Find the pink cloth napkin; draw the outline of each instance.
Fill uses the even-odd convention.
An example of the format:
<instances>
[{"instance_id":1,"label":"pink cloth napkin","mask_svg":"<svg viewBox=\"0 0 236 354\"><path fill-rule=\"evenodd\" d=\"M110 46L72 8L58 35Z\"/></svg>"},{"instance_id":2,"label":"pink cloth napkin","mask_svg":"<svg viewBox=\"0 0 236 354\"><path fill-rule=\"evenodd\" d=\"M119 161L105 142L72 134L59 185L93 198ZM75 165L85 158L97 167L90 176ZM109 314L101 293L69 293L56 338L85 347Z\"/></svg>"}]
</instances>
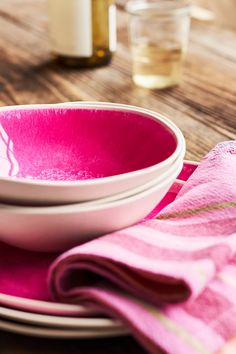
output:
<instances>
[{"instance_id":1,"label":"pink cloth napkin","mask_svg":"<svg viewBox=\"0 0 236 354\"><path fill-rule=\"evenodd\" d=\"M220 143L207 155L179 193L176 200L161 211L155 219L148 220L135 226L105 236L71 250L59 257L52 265L49 278L51 291L55 299L66 302L85 303L123 321L129 328L138 341L151 353L159 353L160 349L169 354L211 354L217 352L227 340L236 334L236 177L236 141Z\"/></svg>"}]
</instances>

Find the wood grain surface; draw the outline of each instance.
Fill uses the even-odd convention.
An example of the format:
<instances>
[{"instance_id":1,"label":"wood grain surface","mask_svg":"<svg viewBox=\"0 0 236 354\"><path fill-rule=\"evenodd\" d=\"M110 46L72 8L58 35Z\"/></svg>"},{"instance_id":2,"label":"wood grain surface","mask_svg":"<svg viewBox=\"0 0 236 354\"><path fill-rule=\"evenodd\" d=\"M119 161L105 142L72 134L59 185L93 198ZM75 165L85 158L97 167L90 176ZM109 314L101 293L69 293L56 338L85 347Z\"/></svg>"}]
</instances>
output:
<instances>
[{"instance_id":1,"label":"wood grain surface","mask_svg":"<svg viewBox=\"0 0 236 354\"><path fill-rule=\"evenodd\" d=\"M124 0L117 1L118 7L118 49L110 66L89 70L66 69L59 66L51 60L47 29L47 13L46 0L1 0L0 5L0 105L7 105L35 103L52 103L68 101L88 100L118 102L141 106L159 112L168 116L180 127L184 134L187 142L187 159L199 160L217 143L224 140L236 139L236 33L228 28L236 28L232 15L232 10L236 4L234 0L221 1L219 0L199 1L218 13L216 22L208 24L194 21L191 28L190 43L181 86L164 91L150 91L136 87L131 81L131 60L128 42L127 25L128 18L124 11ZM60 341L33 339L0 332L0 354L60 354L64 353L79 354L122 353L139 354L144 353L143 349L129 337L114 339L83 341Z\"/></svg>"},{"instance_id":2,"label":"wood grain surface","mask_svg":"<svg viewBox=\"0 0 236 354\"><path fill-rule=\"evenodd\" d=\"M214 24L231 29L236 30L236 1L234 0L194 0L193 2L198 5L205 7L213 12L215 17L214 22Z\"/></svg>"}]
</instances>

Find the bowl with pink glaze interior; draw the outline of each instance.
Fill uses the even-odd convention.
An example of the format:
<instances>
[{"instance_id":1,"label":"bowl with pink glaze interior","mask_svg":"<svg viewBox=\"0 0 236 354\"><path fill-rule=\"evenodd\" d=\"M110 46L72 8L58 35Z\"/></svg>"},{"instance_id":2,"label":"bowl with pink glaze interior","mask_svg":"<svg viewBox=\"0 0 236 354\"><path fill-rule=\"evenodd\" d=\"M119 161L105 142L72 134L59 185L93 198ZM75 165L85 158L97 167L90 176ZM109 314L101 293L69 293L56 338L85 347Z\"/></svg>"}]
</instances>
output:
<instances>
[{"instance_id":1,"label":"bowl with pink glaze interior","mask_svg":"<svg viewBox=\"0 0 236 354\"><path fill-rule=\"evenodd\" d=\"M125 192L142 185L156 178L161 177L177 159L185 148L184 138L180 130L170 121L166 118L146 109L120 104L89 102L60 104L0 107L0 200L16 204L53 205L89 201Z\"/></svg>"}]
</instances>

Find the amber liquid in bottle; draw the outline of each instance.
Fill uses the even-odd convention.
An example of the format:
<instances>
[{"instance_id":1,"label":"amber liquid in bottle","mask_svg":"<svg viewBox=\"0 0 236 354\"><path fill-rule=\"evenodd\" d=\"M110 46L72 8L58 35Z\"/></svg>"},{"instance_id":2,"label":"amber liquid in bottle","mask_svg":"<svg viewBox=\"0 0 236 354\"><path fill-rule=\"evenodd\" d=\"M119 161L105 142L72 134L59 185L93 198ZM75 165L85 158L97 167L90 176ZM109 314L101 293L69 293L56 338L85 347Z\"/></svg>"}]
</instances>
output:
<instances>
[{"instance_id":1,"label":"amber liquid in bottle","mask_svg":"<svg viewBox=\"0 0 236 354\"><path fill-rule=\"evenodd\" d=\"M52 49L52 54L55 60L60 63L67 66L74 67L92 67L105 65L109 63L115 50L116 35L115 6L113 0L69 0L70 1L90 1L91 5L90 9L91 9L90 19L91 23L91 46L92 46L90 55L82 56L75 53L70 54L66 53L58 52ZM49 0L52 1L60 1L58 0ZM68 0L64 0L66 4ZM77 42L78 46L81 44ZM52 12L50 16L53 16ZM82 40L86 41L86 38ZM73 21L76 17L74 16ZM68 37L68 42L70 39Z\"/></svg>"}]
</instances>

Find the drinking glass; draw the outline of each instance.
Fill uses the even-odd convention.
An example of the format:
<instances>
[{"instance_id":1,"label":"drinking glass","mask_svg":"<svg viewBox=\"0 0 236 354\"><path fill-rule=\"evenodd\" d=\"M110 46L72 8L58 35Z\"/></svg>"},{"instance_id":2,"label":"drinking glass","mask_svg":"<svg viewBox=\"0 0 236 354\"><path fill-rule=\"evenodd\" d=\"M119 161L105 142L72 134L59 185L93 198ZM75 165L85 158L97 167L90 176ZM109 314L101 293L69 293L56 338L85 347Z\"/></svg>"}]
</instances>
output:
<instances>
[{"instance_id":1,"label":"drinking glass","mask_svg":"<svg viewBox=\"0 0 236 354\"><path fill-rule=\"evenodd\" d=\"M130 16L129 21L129 30L132 58L132 74L134 83L140 86L151 89L161 89L173 86L179 84L181 78L183 63L187 48L188 38L190 23L190 6L188 1L182 0L133 0L127 2L126 9Z\"/></svg>"}]
</instances>

